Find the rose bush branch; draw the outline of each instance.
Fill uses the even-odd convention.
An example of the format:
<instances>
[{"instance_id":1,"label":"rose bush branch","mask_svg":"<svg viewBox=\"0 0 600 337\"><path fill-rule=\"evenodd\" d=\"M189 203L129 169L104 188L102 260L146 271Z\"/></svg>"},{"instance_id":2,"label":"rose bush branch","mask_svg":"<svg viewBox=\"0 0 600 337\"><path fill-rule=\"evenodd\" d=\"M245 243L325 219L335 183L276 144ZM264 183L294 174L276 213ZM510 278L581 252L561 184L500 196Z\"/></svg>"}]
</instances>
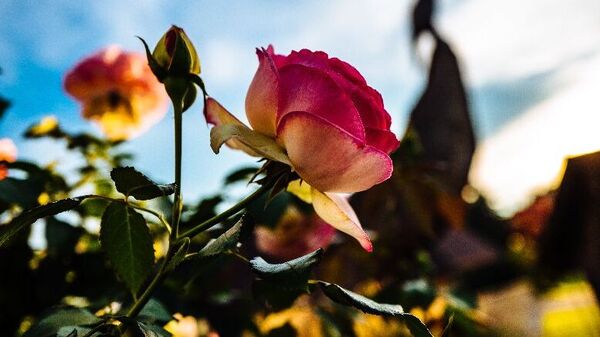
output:
<instances>
[{"instance_id":1,"label":"rose bush branch","mask_svg":"<svg viewBox=\"0 0 600 337\"><path fill-rule=\"evenodd\" d=\"M181 28L173 26L161 39L151 54L145 40L141 39L145 46L149 64L158 80L164 84L167 93L171 99L174 111L175 177L174 203L172 214L172 225L173 229L169 238L169 247L159 269L141 295L134 303L127 313L127 317L132 318L138 315L144 306L150 299L155 289L168 274L167 267L174 252L174 247L184 239L192 237L231 217L241 211L250 203L269 191L276 181L265 181L260 188L227 210L184 232L179 235L179 224L183 206L181 194L182 125L183 113L193 104L196 97L196 89L195 85L199 85L205 99L206 93L203 82L198 76L200 72L200 63L195 48L185 33Z\"/></svg>"}]
</instances>

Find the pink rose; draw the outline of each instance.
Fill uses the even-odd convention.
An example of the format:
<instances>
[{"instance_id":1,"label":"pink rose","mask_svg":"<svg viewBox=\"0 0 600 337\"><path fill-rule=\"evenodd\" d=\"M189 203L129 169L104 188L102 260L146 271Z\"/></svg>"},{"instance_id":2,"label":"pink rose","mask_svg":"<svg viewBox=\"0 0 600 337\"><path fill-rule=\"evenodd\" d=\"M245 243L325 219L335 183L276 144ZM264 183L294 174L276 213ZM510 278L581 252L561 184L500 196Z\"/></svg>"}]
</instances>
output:
<instances>
[{"instance_id":1,"label":"pink rose","mask_svg":"<svg viewBox=\"0 0 600 337\"><path fill-rule=\"evenodd\" d=\"M157 80L148 66L145 56L137 53L125 52L115 46L111 46L84 59L68 72L65 78L64 85L66 91L82 104L82 117L98 124L107 137L112 140L121 140L130 139L141 134L160 121L166 115L168 99L163 87Z\"/></svg>"},{"instance_id":2,"label":"pink rose","mask_svg":"<svg viewBox=\"0 0 600 337\"><path fill-rule=\"evenodd\" d=\"M207 101L207 122L217 125L211 132L212 145L215 150L225 141L232 147L240 149L252 155L256 155L289 164L309 186L323 196L316 199L323 201L327 199L337 206L335 211L331 203L327 209L338 213L325 215L325 206L312 202L318 214L331 225L357 238L366 250L371 250L371 245L346 199L333 193L351 193L365 190L388 179L392 173L393 165L389 155L400 143L390 129L391 119L384 107L381 95L367 84L365 80L354 67L336 58L329 58L325 52L314 52L304 49L298 52L294 51L288 56L276 55L270 45L268 49L257 50L259 67L251 84L246 99L246 113L253 130L247 129L212 98ZM340 212L345 214L343 224L334 222L341 222ZM269 139L275 142L277 146L269 146Z\"/></svg>"},{"instance_id":3,"label":"pink rose","mask_svg":"<svg viewBox=\"0 0 600 337\"><path fill-rule=\"evenodd\" d=\"M16 160L17 153L17 149L15 145L11 139L7 138L2 138L0 141L0 161L13 162ZM0 180L4 179L7 176L8 172L7 168L4 165L0 165Z\"/></svg>"}]
</instances>

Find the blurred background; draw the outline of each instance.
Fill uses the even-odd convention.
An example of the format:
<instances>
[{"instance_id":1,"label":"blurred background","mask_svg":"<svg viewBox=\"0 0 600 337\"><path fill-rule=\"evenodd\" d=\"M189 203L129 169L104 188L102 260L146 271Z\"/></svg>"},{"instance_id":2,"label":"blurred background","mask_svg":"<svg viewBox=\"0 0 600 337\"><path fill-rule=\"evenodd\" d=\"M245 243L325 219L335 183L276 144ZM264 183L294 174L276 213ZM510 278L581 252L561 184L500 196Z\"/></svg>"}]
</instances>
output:
<instances>
[{"instance_id":1,"label":"blurred background","mask_svg":"<svg viewBox=\"0 0 600 337\"><path fill-rule=\"evenodd\" d=\"M452 320L455 327L447 336L600 336L600 312L597 301L600 284L600 214L596 206L600 198L600 132L600 101L596 98L600 80L600 2L593 0L560 1L556 0L443 0L354 2L356 1L249 1L176 3L145 1L124 4L117 1L91 2L45 1L0 3L3 24L0 28L0 94L13 104L0 123L0 136L15 139L21 160L58 164L65 176L82 166L82 158L66 151L64 145L51 139L24 140L23 131L47 115L56 115L65 131L101 133L79 116L79 106L65 94L62 85L64 73L83 57L112 43L130 50L143 51L136 34L153 44L172 23L184 28L197 47L208 92L244 121L244 97L257 65L254 48L272 44L280 54L303 48L322 50L355 66L380 93L393 119L392 128L403 142L393 157L396 172L389 181L352 197L353 206L375 241L375 252L367 256L350 243L330 237L317 245L331 245L319 275L349 285L356 291L389 303L399 302L427 324L437 337ZM246 178L248 170L231 171L257 163L241 153L225 150L217 157L210 151L208 130L199 104L184 114L184 199L200 201L188 223L209 215L227 197L222 180L228 186ZM307 247L294 247L297 238L310 239L308 220L296 221L310 215L287 193L267 211L269 218L259 218L255 244L248 247L250 255L261 253L282 260L304 254ZM134 154L136 167L158 181L171 181L172 125L171 114L149 132L119 147ZM237 310L242 292L235 288L222 303L199 297L174 300L167 304L181 310L198 310L198 303L223 310ZM354 317L354 336L372 336L376 327L393 335L394 321L372 321L366 316ZM294 317L314 317L314 306L298 300L287 312L291 326L302 332ZM43 227L37 226L30 242L33 248L45 248ZM245 327L231 327L220 317L208 317L212 326L239 332ZM239 277L239 270L224 270L223 275ZM257 327L268 325L258 312ZM249 311L244 307L238 317L250 317ZM168 302L168 290L158 296ZM239 288L247 287L240 276Z\"/></svg>"}]
</instances>

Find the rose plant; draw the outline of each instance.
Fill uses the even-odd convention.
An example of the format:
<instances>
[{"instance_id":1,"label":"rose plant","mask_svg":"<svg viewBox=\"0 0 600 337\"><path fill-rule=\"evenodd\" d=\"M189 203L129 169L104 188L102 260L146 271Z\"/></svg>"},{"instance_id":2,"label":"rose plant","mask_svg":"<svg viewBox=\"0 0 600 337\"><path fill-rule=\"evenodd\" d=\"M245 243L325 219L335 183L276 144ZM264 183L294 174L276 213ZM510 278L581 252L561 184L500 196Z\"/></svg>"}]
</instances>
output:
<instances>
[{"instance_id":1,"label":"rose plant","mask_svg":"<svg viewBox=\"0 0 600 337\"><path fill-rule=\"evenodd\" d=\"M101 125L109 142L87 135L71 135L60 128L56 120L50 119L26 131L29 138L48 137L67 140L68 148L81 148L87 162L79 171L84 177L72 185L49 170L38 170L44 178L42 188L32 191L34 208L8 214L9 221L0 228L0 248L11 246L36 220L46 218L47 225L72 234L64 235L73 247L65 252L69 258L57 258L57 264L74 260L91 246L99 246L110 264L96 264L97 278L106 278L105 268L111 268L128 292L117 296L95 298L93 303L74 295L63 299L70 306L60 307L41 317L24 335L30 337L57 335L73 337L121 336L125 335L170 336L162 327L178 325L152 297L169 281L177 291L188 288L196 279L191 272L199 270L200 277L211 280L218 272L206 273L223 256L235 257L251 271L253 292L271 308L279 308L300 296L320 289L326 297L340 304L354 307L368 313L397 318L415 337L432 336L424 325L398 305L381 304L332 283L310 278L333 234L329 225L356 238L365 250L372 251L372 244L347 199L348 194L365 190L389 178L393 167L389 154L400 144L390 129L391 119L378 92L372 88L354 67L323 52L314 52L304 49L286 56L275 54L272 47L258 50L259 66L246 97L246 112L253 130L246 126L208 95L200 76L200 62L194 46L181 28L172 26L151 53L145 41L147 64L141 62L139 56L111 47L83 60L65 78L65 90L82 103L82 116ZM219 214L212 207L184 205L181 193L182 131L183 115L195 102L197 87L201 90L207 122L215 125L211 130L211 146L216 153L224 143L267 161L250 178L261 187ZM253 230L250 206L290 193L311 204L321 221L310 219L314 230L300 231L285 240L300 240L299 249L281 249L286 259L300 252L307 254L279 264L272 264L259 257L247 258L239 248ZM174 116L174 183L158 184L132 167L122 165L123 156L112 155L109 149L120 141L139 135L165 115L163 102L168 95L172 103ZM94 160L102 156L112 168L109 188L100 184L89 194L73 196L92 177L99 178ZM67 224L54 216L70 210L78 211L81 220L100 217L99 233L80 234L88 230ZM268 232L263 232L257 248L266 250L278 246ZM59 279L77 283L79 275L68 269ZM61 252L56 247L57 236L49 235L53 257ZM16 163L8 167L34 171L30 164ZM16 211L29 204L13 204L6 206ZM49 194L43 190L51 185L58 192ZM0 185L0 192L15 187ZM14 161L13 153L4 162Z\"/></svg>"}]
</instances>

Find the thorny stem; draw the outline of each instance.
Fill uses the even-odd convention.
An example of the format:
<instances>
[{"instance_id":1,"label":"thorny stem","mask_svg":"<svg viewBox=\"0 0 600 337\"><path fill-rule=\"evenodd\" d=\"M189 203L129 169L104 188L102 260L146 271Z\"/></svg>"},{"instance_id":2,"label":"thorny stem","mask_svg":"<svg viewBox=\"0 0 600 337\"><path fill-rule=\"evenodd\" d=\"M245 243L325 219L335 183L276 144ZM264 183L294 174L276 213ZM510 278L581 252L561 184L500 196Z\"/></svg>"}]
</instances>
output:
<instances>
[{"instance_id":1,"label":"thorny stem","mask_svg":"<svg viewBox=\"0 0 600 337\"><path fill-rule=\"evenodd\" d=\"M175 242L171 241L169 246L169 250L162 263L159 270L143 293L135 302L127 313L127 317L132 318L138 315L144 306L149 300L154 290L161 282L167 274L166 268L173 252L173 247L176 247L178 242L182 240L185 236L190 238L199 233L208 229L218 223L234 215L244 208L247 204L261 196L268 191L272 187L273 183L266 183L250 195L227 210L189 230L180 235Z\"/></svg>"},{"instance_id":2,"label":"thorny stem","mask_svg":"<svg viewBox=\"0 0 600 337\"><path fill-rule=\"evenodd\" d=\"M178 235L180 218L182 210L181 181L182 153L182 107L180 103L173 101L174 113L174 127L175 159L175 187L174 200L172 212L172 221L173 229L170 233L169 246L168 251L163 260L159 270L141 295L134 303L128 312L127 317L132 318L138 315L141 310L150 299L154 290L161 282L166 275L166 268L172 254L174 243Z\"/></svg>"},{"instance_id":3,"label":"thorny stem","mask_svg":"<svg viewBox=\"0 0 600 337\"><path fill-rule=\"evenodd\" d=\"M140 297L136 299L126 315L129 318L135 318L150 299L156 287L161 283L168 273L167 266L174 253L174 248L186 237L190 238L231 217L243 209L251 202L257 199L271 189L275 183L274 181L267 182L248 196L227 210L184 232L185 233L179 234L179 227L182 210L181 181L182 141L182 105L173 101L174 105L175 163L175 189L171 223L172 225L172 230L170 230L169 245L168 251L164 258L158 271L145 289ZM142 208L137 208L155 215L170 229L165 220L156 212ZM135 208L140 206L129 205Z\"/></svg>"}]
</instances>

